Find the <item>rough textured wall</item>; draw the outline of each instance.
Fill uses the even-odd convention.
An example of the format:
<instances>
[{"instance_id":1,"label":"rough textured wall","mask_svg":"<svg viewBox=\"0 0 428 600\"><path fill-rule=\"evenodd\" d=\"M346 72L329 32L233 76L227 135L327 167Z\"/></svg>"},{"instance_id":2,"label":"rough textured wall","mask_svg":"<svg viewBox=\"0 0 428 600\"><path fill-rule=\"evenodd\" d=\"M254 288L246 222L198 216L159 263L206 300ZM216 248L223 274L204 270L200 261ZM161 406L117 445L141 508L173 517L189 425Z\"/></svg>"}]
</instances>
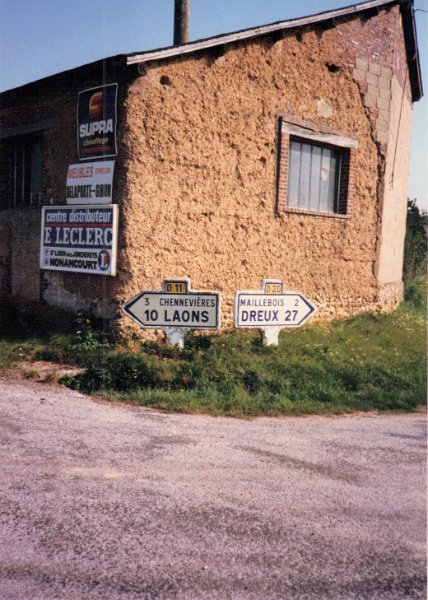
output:
<instances>
[{"instance_id":1,"label":"rough textured wall","mask_svg":"<svg viewBox=\"0 0 428 600\"><path fill-rule=\"evenodd\" d=\"M287 33L282 40L265 39L228 46L224 54L206 51L199 56L151 66L130 88L126 103L127 119L123 141L127 172L127 198L121 209L127 242L123 292L126 298L142 289L159 288L163 278L189 276L195 289L218 289L224 294L225 324L230 324L232 295L236 289L257 289L263 277L283 278L288 289L302 291L316 303L321 317L352 313L379 305L379 287L375 276L379 239L379 209L378 170L381 159L378 142L374 134L374 115L364 103L358 83L353 80L356 57L343 49L343 40L347 40L349 22L325 31L308 29L302 32ZM330 126L359 141L355 159L355 189L352 218L346 220L306 215L275 214L277 118L282 112ZM389 28L398 13L382 11L377 17L358 26L367 35L378 35L376 25ZM394 44L392 29L388 34L388 48ZM380 43L378 37L370 44L366 43L363 50Z\"/></svg>"},{"instance_id":2,"label":"rough textured wall","mask_svg":"<svg viewBox=\"0 0 428 600\"><path fill-rule=\"evenodd\" d=\"M11 270L13 274L12 281L11 290L13 298L38 302L40 298L40 284L39 263L40 241L40 220L39 211L26 211L19 215L13 215L11 222L11 244L14 251L11 256Z\"/></svg>"},{"instance_id":3,"label":"rough textured wall","mask_svg":"<svg viewBox=\"0 0 428 600\"><path fill-rule=\"evenodd\" d=\"M9 218L5 218L0 212L0 300L9 296L11 292L11 280L10 261L11 257L10 253L11 237L11 232L9 224Z\"/></svg>"},{"instance_id":4,"label":"rough textured wall","mask_svg":"<svg viewBox=\"0 0 428 600\"><path fill-rule=\"evenodd\" d=\"M40 241L40 210L23 210L16 211L10 210L0 211L0 300L12 297L18 300L34 302L40 302L40 282L39 263Z\"/></svg>"}]
</instances>

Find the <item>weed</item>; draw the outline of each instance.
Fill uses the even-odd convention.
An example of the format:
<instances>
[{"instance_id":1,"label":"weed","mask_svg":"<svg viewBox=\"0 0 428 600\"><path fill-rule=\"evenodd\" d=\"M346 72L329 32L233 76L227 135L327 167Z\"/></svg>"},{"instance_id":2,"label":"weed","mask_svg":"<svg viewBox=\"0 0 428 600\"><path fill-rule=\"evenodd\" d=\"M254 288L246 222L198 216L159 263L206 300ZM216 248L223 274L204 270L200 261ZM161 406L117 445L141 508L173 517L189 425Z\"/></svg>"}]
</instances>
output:
<instances>
[{"instance_id":1,"label":"weed","mask_svg":"<svg viewBox=\"0 0 428 600\"><path fill-rule=\"evenodd\" d=\"M106 339L102 331L95 330L92 320L87 316L79 312L76 319L75 341L71 348L79 352L91 352L109 349L110 345Z\"/></svg>"}]
</instances>

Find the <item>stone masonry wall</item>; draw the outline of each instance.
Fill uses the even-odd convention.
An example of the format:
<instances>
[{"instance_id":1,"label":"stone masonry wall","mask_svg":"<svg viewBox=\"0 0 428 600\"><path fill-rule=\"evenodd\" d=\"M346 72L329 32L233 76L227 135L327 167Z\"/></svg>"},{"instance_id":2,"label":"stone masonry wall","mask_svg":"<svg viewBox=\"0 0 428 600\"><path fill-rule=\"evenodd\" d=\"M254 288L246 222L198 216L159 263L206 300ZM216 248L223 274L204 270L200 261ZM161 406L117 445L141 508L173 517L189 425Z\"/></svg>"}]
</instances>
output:
<instances>
[{"instance_id":1,"label":"stone masonry wall","mask_svg":"<svg viewBox=\"0 0 428 600\"><path fill-rule=\"evenodd\" d=\"M127 178L126 197L121 214L126 240L121 276L123 300L143 289L159 289L164 277L191 277L194 289L215 289L223 293L223 325L231 325L233 292L238 289L258 289L263 277L283 278L288 289L302 291L317 305L319 318L327 318L382 307L378 274L383 194L377 175L384 172L386 143L382 122L386 117L387 92L397 58L392 54L401 25L398 8L373 14L369 20L348 19L328 28L314 28L284 33L283 40L275 37L237 43L222 50L205 51L196 56L149 65L145 73L130 86L126 104L123 149ZM329 127L359 142L353 158L354 188L352 215L346 219L314 215L276 212L278 116L284 113ZM397 275L394 302L399 298L401 275ZM375 87L376 106L368 106L372 91Z\"/></svg>"}]
</instances>

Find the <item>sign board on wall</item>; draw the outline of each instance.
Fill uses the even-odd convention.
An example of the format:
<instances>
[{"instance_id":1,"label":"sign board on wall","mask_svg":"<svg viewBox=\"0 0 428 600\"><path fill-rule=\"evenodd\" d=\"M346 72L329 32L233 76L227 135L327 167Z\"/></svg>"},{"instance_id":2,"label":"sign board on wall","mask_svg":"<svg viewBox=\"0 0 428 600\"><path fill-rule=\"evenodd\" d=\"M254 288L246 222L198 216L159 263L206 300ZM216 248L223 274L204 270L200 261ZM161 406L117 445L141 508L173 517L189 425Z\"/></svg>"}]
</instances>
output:
<instances>
[{"instance_id":1,"label":"sign board on wall","mask_svg":"<svg viewBox=\"0 0 428 600\"><path fill-rule=\"evenodd\" d=\"M73 164L69 166L67 173L66 194L66 200L67 204L79 205L82 204L112 204L112 191L114 167L115 161L97 161L97 162Z\"/></svg>"},{"instance_id":2,"label":"sign board on wall","mask_svg":"<svg viewBox=\"0 0 428 600\"><path fill-rule=\"evenodd\" d=\"M116 134L117 108L117 94L118 84L114 83L81 91L78 96L77 117L77 140L79 161L117 155Z\"/></svg>"},{"instance_id":3,"label":"sign board on wall","mask_svg":"<svg viewBox=\"0 0 428 600\"><path fill-rule=\"evenodd\" d=\"M235 309L235 326L245 328L284 327L300 327L311 315L315 309L303 295L299 293L291 292L284 293L274 297L268 297L262 292L251 291L247 292L236 292Z\"/></svg>"},{"instance_id":4,"label":"sign board on wall","mask_svg":"<svg viewBox=\"0 0 428 600\"><path fill-rule=\"evenodd\" d=\"M66 206L42 207L40 262L41 269L105 275L116 275L117 238L118 220L118 205L92 205L83 207L79 206Z\"/></svg>"}]
</instances>

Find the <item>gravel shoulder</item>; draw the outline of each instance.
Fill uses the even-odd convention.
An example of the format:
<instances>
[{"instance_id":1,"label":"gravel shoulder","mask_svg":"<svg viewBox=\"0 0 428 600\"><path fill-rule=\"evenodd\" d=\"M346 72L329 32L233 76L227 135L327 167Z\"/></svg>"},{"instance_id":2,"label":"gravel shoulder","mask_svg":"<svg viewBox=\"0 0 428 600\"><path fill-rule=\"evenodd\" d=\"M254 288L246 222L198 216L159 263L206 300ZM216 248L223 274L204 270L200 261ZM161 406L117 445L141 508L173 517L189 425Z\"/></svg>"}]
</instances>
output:
<instances>
[{"instance_id":1,"label":"gravel shoulder","mask_svg":"<svg viewBox=\"0 0 428 600\"><path fill-rule=\"evenodd\" d=\"M398 415L356 415L344 417L265 418L241 420L193 415L167 415L145 409L95 400L63 387L29 380L0 377L0 548L0 596L1 600L184 599L381 599L426 598L426 416L424 412Z\"/></svg>"}]
</instances>

